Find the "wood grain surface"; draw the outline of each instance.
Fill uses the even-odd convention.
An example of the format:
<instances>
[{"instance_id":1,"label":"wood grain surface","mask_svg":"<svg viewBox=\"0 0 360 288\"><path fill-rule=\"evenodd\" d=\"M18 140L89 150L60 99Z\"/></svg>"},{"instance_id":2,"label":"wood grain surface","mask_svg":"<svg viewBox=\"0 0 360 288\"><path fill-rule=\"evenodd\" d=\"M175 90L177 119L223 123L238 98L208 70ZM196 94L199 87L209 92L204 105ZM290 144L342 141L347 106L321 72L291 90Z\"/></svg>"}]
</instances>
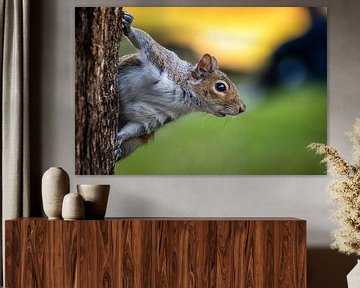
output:
<instances>
[{"instance_id":1,"label":"wood grain surface","mask_svg":"<svg viewBox=\"0 0 360 288\"><path fill-rule=\"evenodd\" d=\"M124 287L139 288L154 287L158 288L165 287L174 288L179 287L216 287L257 288L268 287L301 288L306 287L306 221L294 219L244 219L240 218L226 219L168 219L164 218L91 220L69 221L25 218L5 221L6 236L6 287L60 287L83 287L87 288L112 287Z\"/></svg>"}]
</instances>

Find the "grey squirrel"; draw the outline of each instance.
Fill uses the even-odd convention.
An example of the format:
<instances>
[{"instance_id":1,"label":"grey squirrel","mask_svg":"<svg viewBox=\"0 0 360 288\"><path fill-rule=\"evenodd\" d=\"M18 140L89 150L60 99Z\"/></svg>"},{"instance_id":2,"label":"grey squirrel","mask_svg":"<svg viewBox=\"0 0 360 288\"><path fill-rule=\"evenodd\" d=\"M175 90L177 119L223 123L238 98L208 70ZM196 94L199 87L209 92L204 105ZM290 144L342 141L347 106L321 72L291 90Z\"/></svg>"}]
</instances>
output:
<instances>
[{"instance_id":1,"label":"grey squirrel","mask_svg":"<svg viewBox=\"0 0 360 288\"><path fill-rule=\"evenodd\" d=\"M237 115L245 110L245 106L236 87L224 73L220 71L216 58L208 54L204 54L198 62L194 65L182 60L173 52L163 47L153 39L145 32L131 26L133 18L130 14L124 11L123 18L123 31L132 45L139 51L135 54L121 56L117 78L119 90L119 99L121 120L119 124L119 130L117 134L114 153L115 161L122 159L131 153L139 146L147 142L159 128L165 124L191 112L202 111L221 117L229 115Z\"/></svg>"}]
</instances>

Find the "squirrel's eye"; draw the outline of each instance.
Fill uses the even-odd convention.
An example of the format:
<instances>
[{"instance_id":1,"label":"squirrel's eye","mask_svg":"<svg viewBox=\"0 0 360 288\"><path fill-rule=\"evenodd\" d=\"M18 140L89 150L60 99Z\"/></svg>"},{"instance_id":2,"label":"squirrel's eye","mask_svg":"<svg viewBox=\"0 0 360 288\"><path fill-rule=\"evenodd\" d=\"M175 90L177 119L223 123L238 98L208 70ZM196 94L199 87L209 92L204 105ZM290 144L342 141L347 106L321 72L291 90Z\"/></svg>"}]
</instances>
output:
<instances>
[{"instance_id":1,"label":"squirrel's eye","mask_svg":"<svg viewBox=\"0 0 360 288\"><path fill-rule=\"evenodd\" d=\"M220 92L226 92L227 90L227 89L226 85L222 82L216 82L215 85L215 89Z\"/></svg>"}]
</instances>

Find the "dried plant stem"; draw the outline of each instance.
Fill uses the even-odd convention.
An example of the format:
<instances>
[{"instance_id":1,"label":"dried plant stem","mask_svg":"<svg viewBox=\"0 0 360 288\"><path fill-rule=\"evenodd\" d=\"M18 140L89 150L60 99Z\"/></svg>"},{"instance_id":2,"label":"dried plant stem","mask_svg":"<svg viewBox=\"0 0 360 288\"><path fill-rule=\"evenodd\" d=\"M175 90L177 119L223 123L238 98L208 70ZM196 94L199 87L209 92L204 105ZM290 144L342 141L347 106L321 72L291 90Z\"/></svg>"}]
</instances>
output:
<instances>
[{"instance_id":1,"label":"dried plant stem","mask_svg":"<svg viewBox=\"0 0 360 288\"><path fill-rule=\"evenodd\" d=\"M355 122L352 133L348 134L353 144L353 153L355 165L351 165L342 158L336 149L328 145L317 143L313 143L308 146L309 149L314 150L317 154L324 155L322 162L326 163L330 173L337 178L331 181L329 185L332 200L338 205L338 209L333 213L332 218L342 225L342 227L332 232L334 241L330 247L346 254L356 254L360 256L360 117Z\"/></svg>"}]
</instances>

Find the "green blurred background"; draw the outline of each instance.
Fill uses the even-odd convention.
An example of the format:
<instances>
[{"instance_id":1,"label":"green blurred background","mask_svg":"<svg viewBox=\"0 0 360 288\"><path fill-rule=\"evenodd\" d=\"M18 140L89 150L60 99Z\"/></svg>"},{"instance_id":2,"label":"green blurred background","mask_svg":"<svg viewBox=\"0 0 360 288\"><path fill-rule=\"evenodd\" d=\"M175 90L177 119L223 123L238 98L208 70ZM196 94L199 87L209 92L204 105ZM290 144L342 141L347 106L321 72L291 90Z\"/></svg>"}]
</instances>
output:
<instances>
[{"instance_id":1,"label":"green blurred background","mask_svg":"<svg viewBox=\"0 0 360 288\"><path fill-rule=\"evenodd\" d=\"M188 7L184 8L174 7L123 7L135 17L133 25L146 31L157 41L191 63L195 63L202 54L209 53L217 58L221 68L238 87L241 95L247 106L247 111L239 116L220 118L204 113L190 114L164 126L155 135L154 140L139 148L126 158L116 164L115 173L135 175L311 175L326 174L326 169L318 157L306 149L307 145L313 142L327 143L327 40L326 8L284 7L230 8ZM125 39L121 44L121 55L135 52Z\"/></svg>"}]
</instances>

